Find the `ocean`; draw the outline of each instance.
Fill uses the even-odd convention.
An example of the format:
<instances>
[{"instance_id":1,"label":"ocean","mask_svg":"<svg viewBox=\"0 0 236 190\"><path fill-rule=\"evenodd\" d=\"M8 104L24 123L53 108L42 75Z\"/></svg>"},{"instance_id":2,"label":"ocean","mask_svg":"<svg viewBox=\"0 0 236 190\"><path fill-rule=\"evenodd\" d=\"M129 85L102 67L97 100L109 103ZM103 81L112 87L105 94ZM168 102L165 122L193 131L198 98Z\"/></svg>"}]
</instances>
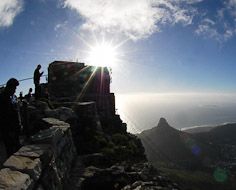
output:
<instances>
[{"instance_id":1,"label":"ocean","mask_svg":"<svg viewBox=\"0 0 236 190\"><path fill-rule=\"evenodd\" d=\"M123 122L127 123L127 130L132 133L139 133L144 130L149 129L155 127L158 123L159 119L162 117L166 118L166 119L171 126L177 129L181 129L196 126L215 126L220 124L236 122L236 94L232 93L137 93L135 94L116 94L116 102L117 114L120 115Z\"/></svg>"}]
</instances>

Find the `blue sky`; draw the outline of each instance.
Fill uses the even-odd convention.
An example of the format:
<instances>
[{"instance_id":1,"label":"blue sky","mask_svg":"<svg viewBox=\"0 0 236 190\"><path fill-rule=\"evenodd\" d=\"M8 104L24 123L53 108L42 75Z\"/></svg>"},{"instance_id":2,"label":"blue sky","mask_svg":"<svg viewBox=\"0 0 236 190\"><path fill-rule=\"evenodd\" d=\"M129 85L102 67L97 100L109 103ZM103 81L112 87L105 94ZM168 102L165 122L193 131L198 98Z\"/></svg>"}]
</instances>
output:
<instances>
[{"instance_id":1,"label":"blue sky","mask_svg":"<svg viewBox=\"0 0 236 190\"><path fill-rule=\"evenodd\" d=\"M230 0L129 0L116 0L112 1L104 0L7 0L1 0L0 7L0 84L5 83L11 76L20 79L31 77L35 68L39 63L43 66L42 70L46 73L48 64L55 60L80 61L86 63L87 59L88 44L92 47L96 39L99 43L104 39L114 45L121 44L117 49L117 62L113 69L113 75L112 90L117 93L136 93L197 92L208 92L231 93L236 92L236 62L236 0ZM25 90L33 86L32 81L22 82L18 90Z\"/></svg>"}]
</instances>

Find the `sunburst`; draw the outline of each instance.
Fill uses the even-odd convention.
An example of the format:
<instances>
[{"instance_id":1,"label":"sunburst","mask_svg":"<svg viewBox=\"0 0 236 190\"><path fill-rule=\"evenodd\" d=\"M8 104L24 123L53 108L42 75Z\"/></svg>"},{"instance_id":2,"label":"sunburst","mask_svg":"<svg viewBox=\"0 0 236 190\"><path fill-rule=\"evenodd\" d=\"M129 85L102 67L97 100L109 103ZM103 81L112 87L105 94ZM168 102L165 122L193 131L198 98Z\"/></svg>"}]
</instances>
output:
<instances>
[{"instance_id":1,"label":"sunburst","mask_svg":"<svg viewBox=\"0 0 236 190\"><path fill-rule=\"evenodd\" d=\"M100 43L97 42L95 45L91 46L88 52L87 62L89 65L105 67L109 67L112 68L117 64L118 60L118 53L117 46L114 45L110 42L103 41Z\"/></svg>"}]
</instances>

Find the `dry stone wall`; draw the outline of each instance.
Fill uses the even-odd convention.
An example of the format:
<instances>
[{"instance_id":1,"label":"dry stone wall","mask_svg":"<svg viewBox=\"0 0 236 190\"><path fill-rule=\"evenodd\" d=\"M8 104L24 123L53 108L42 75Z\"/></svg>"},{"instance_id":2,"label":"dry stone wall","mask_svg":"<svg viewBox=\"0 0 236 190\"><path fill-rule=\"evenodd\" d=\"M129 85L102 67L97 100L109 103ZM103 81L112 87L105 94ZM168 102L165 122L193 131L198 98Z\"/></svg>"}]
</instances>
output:
<instances>
[{"instance_id":1,"label":"dry stone wall","mask_svg":"<svg viewBox=\"0 0 236 190\"><path fill-rule=\"evenodd\" d=\"M73 161L76 156L76 150L73 141L71 132L70 125L62 121L52 118L44 118L43 122L50 127L49 128L41 131L36 134L31 138L32 144L24 146L17 152L13 155L8 158L3 165L3 169L0 170L0 189L13 190L44 190L48 189L53 190L58 190L63 189L63 185L68 179L69 174Z\"/></svg>"}]
</instances>

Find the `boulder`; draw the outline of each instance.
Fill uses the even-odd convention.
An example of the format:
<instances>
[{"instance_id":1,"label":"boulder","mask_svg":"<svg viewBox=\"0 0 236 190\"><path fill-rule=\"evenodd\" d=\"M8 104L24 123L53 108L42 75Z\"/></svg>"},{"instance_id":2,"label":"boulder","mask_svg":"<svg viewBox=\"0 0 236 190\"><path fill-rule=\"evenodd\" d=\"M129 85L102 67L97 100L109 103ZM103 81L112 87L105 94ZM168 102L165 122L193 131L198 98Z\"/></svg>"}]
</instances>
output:
<instances>
[{"instance_id":1,"label":"boulder","mask_svg":"<svg viewBox=\"0 0 236 190\"><path fill-rule=\"evenodd\" d=\"M33 182L29 175L27 174L22 173L18 171L14 171L8 168L6 168L1 170L0 171L0 189L9 190L31 190L33 185Z\"/></svg>"},{"instance_id":2,"label":"boulder","mask_svg":"<svg viewBox=\"0 0 236 190\"><path fill-rule=\"evenodd\" d=\"M50 145L44 144L35 144L31 145L27 145L20 148L14 155L18 156L22 156L27 157L34 159L39 158L41 160L42 164L43 167L49 163L52 158L52 155L53 151Z\"/></svg>"},{"instance_id":3,"label":"boulder","mask_svg":"<svg viewBox=\"0 0 236 190\"><path fill-rule=\"evenodd\" d=\"M35 144L47 144L51 145L52 149L56 155L60 155L64 147L65 143L65 139L63 138L64 142L63 140L62 142L62 138L64 135L64 134L63 130L57 127L51 127L51 128L43 130L42 130L38 133L33 136L31 136L31 141Z\"/></svg>"},{"instance_id":4,"label":"boulder","mask_svg":"<svg viewBox=\"0 0 236 190\"><path fill-rule=\"evenodd\" d=\"M38 180L41 174L42 170L42 166L41 162L39 158L33 159L26 157L21 156L17 156L13 155L14 156L10 156L4 164L4 166L12 169L13 170L22 171L20 172L27 173L32 178L35 180Z\"/></svg>"}]
</instances>

